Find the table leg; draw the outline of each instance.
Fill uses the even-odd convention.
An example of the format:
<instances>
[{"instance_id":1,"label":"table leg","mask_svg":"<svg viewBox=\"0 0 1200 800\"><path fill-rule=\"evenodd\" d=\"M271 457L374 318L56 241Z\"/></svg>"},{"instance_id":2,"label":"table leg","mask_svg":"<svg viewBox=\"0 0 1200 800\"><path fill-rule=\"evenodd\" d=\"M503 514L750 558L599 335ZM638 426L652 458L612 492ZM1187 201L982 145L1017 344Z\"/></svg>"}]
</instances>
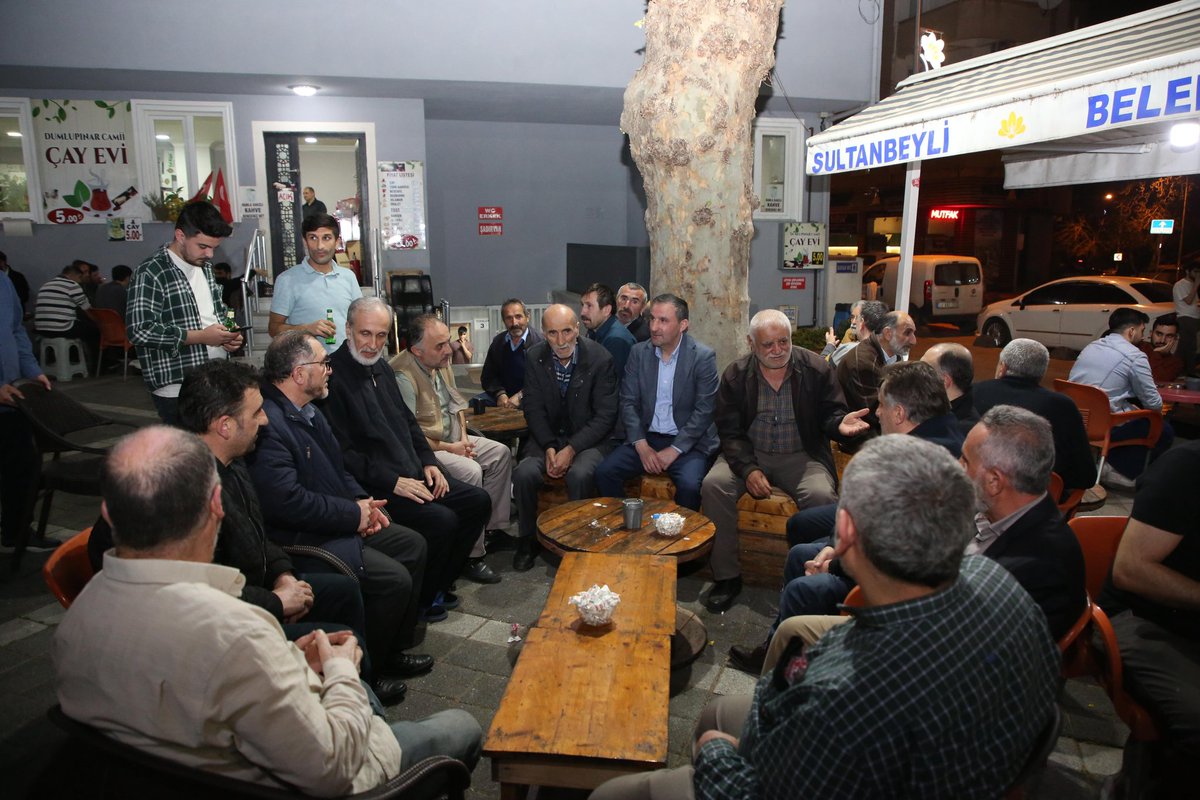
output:
<instances>
[{"instance_id":1,"label":"table leg","mask_svg":"<svg viewBox=\"0 0 1200 800\"><path fill-rule=\"evenodd\" d=\"M507 783L501 783L500 786L501 793L500 794L501 800L523 800L527 797L529 786L523 784Z\"/></svg>"}]
</instances>

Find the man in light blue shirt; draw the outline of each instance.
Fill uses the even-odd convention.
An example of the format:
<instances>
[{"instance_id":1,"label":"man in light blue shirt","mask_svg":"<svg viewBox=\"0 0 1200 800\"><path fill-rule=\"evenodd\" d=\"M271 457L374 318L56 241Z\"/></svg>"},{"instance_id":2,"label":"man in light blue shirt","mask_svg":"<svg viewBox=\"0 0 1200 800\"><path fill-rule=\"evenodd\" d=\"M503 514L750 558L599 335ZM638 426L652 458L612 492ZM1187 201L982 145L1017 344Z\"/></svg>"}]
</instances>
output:
<instances>
[{"instance_id":1,"label":"man in light blue shirt","mask_svg":"<svg viewBox=\"0 0 1200 800\"><path fill-rule=\"evenodd\" d=\"M363 295L352 270L337 266L334 260L340 238L338 220L327 214L317 213L305 217L302 226L304 242L308 255L305 260L277 276L272 297L268 331L273 338L288 330L301 329L320 340L328 353L336 350L345 339L346 316L350 303ZM326 319L329 308L333 313L333 322Z\"/></svg>"},{"instance_id":2,"label":"man in light blue shirt","mask_svg":"<svg viewBox=\"0 0 1200 800\"><path fill-rule=\"evenodd\" d=\"M675 503L698 510L701 502L700 487L718 446L714 415L718 378L714 351L688 336L688 307L686 301L668 293L655 297L651 307L650 340L636 344L631 350L620 389L620 418L624 425L627 443L613 450L597 468L594 479L601 496L624 496L623 481L641 474L668 474L675 485Z\"/></svg>"},{"instance_id":3,"label":"man in light blue shirt","mask_svg":"<svg viewBox=\"0 0 1200 800\"><path fill-rule=\"evenodd\" d=\"M1069 381L1098 387L1107 394L1112 412L1121 412L1141 408L1158 411L1162 409L1162 399L1155 384L1147 357L1135 344L1142 340L1149 316L1133 308L1118 308L1110 314L1108 334L1090 344L1081 352L1069 375ZM1111 450L1101 475L1101 481L1119 488L1132 489L1134 480L1146 466L1146 450L1142 447L1127 446ZM1115 427L1109 440L1113 443L1146 436L1149 429L1148 420L1140 419ZM1162 435L1149 456L1152 461L1170 446L1174 434L1170 424L1164 419Z\"/></svg>"}]
</instances>

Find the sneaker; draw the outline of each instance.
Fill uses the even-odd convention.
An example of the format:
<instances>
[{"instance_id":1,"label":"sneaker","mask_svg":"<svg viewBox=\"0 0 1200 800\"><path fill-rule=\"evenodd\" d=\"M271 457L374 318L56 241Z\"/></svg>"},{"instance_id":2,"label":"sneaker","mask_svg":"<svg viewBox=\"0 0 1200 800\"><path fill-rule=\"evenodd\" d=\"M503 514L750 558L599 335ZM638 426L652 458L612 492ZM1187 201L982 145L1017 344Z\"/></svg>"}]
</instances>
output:
<instances>
[{"instance_id":1,"label":"sneaker","mask_svg":"<svg viewBox=\"0 0 1200 800\"><path fill-rule=\"evenodd\" d=\"M1111 467L1110 463L1105 463L1101 473L1100 483L1110 489L1115 489L1129 491L1134 491L1136 485L1135 480L1127 477L1123 474Z\"/></svg>"}]
</instances>

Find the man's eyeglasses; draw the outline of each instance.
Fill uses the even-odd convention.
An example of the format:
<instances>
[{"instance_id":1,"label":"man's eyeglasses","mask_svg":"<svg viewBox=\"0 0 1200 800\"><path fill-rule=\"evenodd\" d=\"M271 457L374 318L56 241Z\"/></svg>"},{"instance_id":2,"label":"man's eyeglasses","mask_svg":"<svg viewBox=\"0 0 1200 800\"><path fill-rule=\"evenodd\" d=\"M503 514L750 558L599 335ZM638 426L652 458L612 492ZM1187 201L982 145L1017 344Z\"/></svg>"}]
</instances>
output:
<instances>
[{"instance_id":1,"label":"man's eyeglasses","mask_svg":"<svg viewBox=\"0 0 1200 800\"><path fill-rule=\"evenodd\" d=\"M332 371L332 364L331 357L328 357L320 361L301 362L296 366L319 365L323 366L326 371Z\"/></svg>"}]
</instances>

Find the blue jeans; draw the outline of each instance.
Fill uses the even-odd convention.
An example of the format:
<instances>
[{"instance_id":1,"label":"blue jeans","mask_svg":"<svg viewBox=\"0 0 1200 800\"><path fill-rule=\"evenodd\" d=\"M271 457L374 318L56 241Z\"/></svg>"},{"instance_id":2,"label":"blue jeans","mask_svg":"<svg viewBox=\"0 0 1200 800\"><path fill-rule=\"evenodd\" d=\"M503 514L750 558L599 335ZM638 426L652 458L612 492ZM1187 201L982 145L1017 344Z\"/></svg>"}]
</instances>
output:
<instances>
[{"instance_id":1,"label":"blue jeans","mask_svg":"<svg viewBox=\"0 0 1200 800\"><path fill-rule=\"evenodd\" d=\"M401 772L431 756L445 755L463 762L469 771L474 769L481 755L482 729L474 717L462 709L447 709L420 720L392 722L390 726L402 751Z\"/></svg>"},{"instance_id":2,"label":"blue jeans","mask_svg":"<svg viewBox=\"0 0 1200 800\"><path fill-rule=\"evenodd\" d=\"M1138 478L1147 465L1147 452L1145 447L1130 446L1111 449L1107 460L1113 469L1130 479ZM1110 443L1115 443L1126 440L1145 437L1149 430L1149 421L1140 419L1115 427L1111 432ZM1149 452L1149 459L1151 463L1169 448L1173 441L1174 432L1168 420L1164 419L1162 432L1156 444Z\"/></svg>"},{"instance_id":3,"label":"blue jeans","mask_svg":"<svg viewBox=\"0 0 1200 800\"><path fill-rule=\"evenodd\" d=\"M845 599L853 584L847 579L831 574L804 575L805 563L813 558L831 542L827 538L807 544L799 544L790 549L785 567L785 586L781 594L779 615L772 630L783 620L797 615L829 615L838 613L837 605Z\"/></svg>"},{"instance_id":4,"label":"blue jeans","mask_svg":"<svg viewBox=\"0 0 1200 800\"><path fill-rule=\"evenodd\" d=\"M790 517L787 523L786 530L787 541L790 546L815 542L819 539L829 539L833 533L836 519L837 503L810 507L799 511Z\"/></svg>"},{"instance_id":5,"label":"blue jeans","mask_svg":"<svg viewBox=\"0 0 1200 800\"><path fill-rule=\"evenodd\" d=\"M640 457L632 442L616 447L597 467L593 476L599 496L624 497L624 481L644 474ZM701 503L701 483L711 464L710 457L695 450L690 450L678 456L668 468L667 473L675 485L675 504L699 511ZM674 436L648 433L645 440L655 451L662 450L673 442Z\"/></svg>"}]
</instances>

